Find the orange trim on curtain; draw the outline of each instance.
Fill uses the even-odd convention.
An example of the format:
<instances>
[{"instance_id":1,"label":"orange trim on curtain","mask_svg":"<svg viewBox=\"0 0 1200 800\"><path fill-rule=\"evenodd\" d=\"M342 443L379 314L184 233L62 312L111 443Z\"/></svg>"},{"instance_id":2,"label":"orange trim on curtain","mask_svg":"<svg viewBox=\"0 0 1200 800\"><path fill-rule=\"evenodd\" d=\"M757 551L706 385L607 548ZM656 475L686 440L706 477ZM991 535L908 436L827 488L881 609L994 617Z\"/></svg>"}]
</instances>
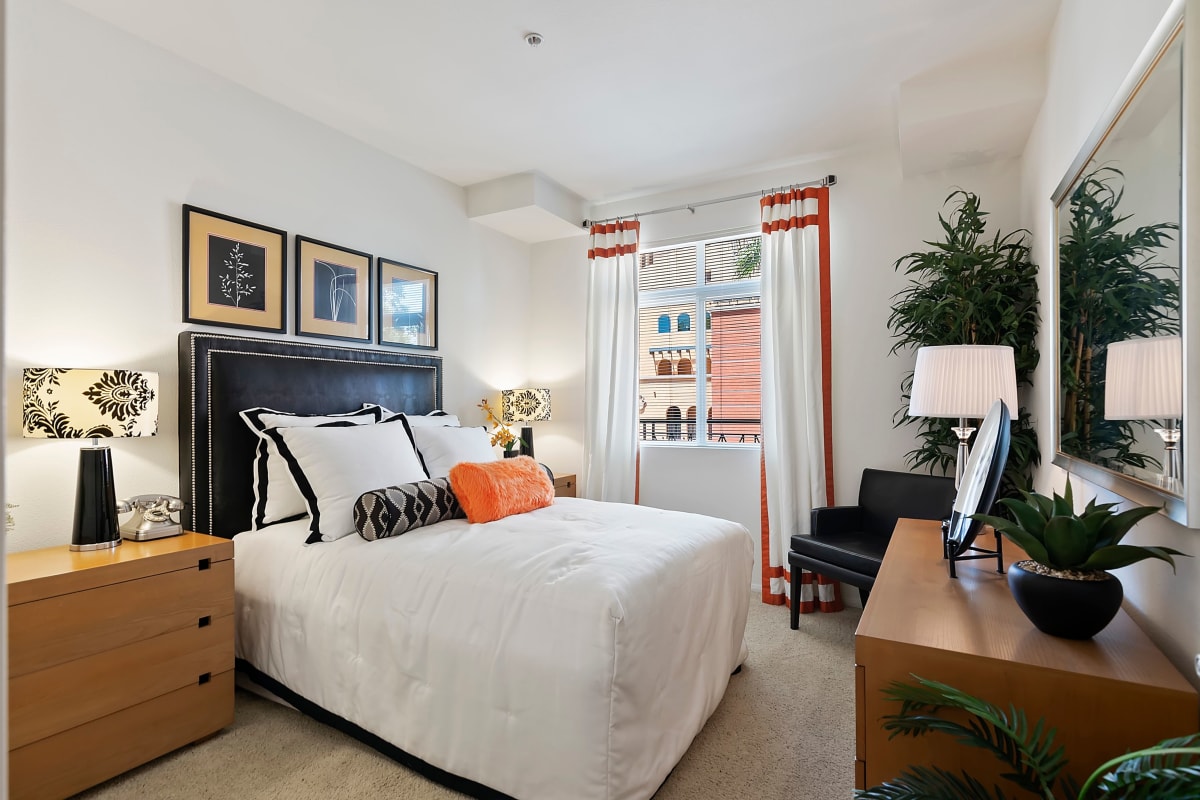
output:
<instances>
[{"instance_id":1,"label":"orange trim on curtain","mask_svg":"<svg viewBox=\"0 0 1200 800\"><path fill-rule=\"evenodd\" d=\"M829 193L828 187L822 186L817 189L819 229L820 320L821 336L824 444L827 502L829 506L835 505L832 420L832 350L830 264Z\"/></svg>"},{"instance_id":2,"label":"orange trim on curtain","mask_svg":"<svg viewBox=\"0 0 1200 800\"><path fill-rule=\"evenodd\" d=\"M775 567L769 566L770 559L769 540L769 521L767 499L765 463L765 453L760 449L760 476L761 528L760 538L761 546L760 563L762 567L761 590L763 604L782 605L788 605L786 593L774 594L770 591L771 579L780 577L790 582L790 576L785 567Z\"/></svg>"},{"instance_id":3,"label":"orange trim on curtain","mask_svg":"<svg viewBox=\"0 0 1200 800\"><path fill-rule=\"evenodd\" d=\"M603 236L628 231L640 232L640 220L619 220L611 223L599 223L592 225L589 233L593 236ZM637 236L633 242L607 247L593 247L588 250L588 259L593 260L598 257L607 258L636 253L638 247Z\"/></svg>"},{"instance_id":4,"label":"orange trim on curtain","mask_svg":"<svg viewBox=\"0 0 1200 800\"><path fill-rule=\"evenodd\" d=\"M640 505L640 443L638 443L636 447L635 470L635 490L634 505Z\"/></svg>"}]
</instances>

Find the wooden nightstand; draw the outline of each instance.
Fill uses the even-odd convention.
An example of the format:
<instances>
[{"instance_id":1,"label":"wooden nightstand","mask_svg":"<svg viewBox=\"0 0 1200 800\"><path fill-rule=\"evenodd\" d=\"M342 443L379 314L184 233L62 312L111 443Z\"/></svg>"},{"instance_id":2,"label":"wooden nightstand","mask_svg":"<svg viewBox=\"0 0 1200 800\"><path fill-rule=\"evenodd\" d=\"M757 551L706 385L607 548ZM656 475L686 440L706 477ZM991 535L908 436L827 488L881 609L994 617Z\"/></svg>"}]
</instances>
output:
<instances>
[{"instance_id":1,"label":"wooden nightstand","mask_svg":"<svg viewBox=\"0 0 1200 800\"><path fill-rule=\"evenodd\" d=\"M234 596L232 541L187 532L180 536L145 542L127 541L111 551L72 552L65 546L7 555L9 642L9 765L11 798L64 798L215 732L233 722L234 688L233 616Z\"/></svg>"},{"instance_id":2,"label":"wooden nightstand","mask_svg":"<svg viewBox=\"0 0 1200 800\"><path fill-rule=\"evenodd\" d=\"M555 494L556 497L577 497L576 474L564 474L562 475L556 475L554 482Z\"/></svg>"}]
</instances>

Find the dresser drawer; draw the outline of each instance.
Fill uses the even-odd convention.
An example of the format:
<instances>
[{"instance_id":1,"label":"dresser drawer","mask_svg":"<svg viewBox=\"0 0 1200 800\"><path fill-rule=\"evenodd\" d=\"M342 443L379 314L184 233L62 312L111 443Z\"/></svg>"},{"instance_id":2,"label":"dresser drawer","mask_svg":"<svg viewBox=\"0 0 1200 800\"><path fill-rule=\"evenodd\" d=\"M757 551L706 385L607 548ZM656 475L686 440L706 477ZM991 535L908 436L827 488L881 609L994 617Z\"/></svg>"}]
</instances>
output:
<instances>
[{"instance_id":1,"label":"dresser drawer","mask_svg":"<svg viewBox=\"0 0 1200 800\"><path fill-rule=\"evenodd\" d=\"M197 683L11 751L9 755L10 800L60 800L182 746L211 734L233 721L234 691L234 672L228 671L214 676L206 683Z\"/></svg>"},{"instance_id":2,"label":"dresser drawer","mask_svg":"<svg viewBox=\"0 0 1200 800\"><path fill-rule=\"evenodd\" d=\"M212 562L207 569L193 568L164 573L9 607L9 642L20 643L10 647L9 676L15 678L72 660L86 657L175 630L195 628L202 617L215 619L233 614L233 561Z\"/></svg>"},{"instance_id":3,"label":"dresser drawer","mask_svg":"<svg viewBox=\"0 0 1200 800\"><path fill-rule=\"evenodd\" d=\"M233 616L213 619L203 627L196 626L171 632L11 679L9 683L9 748L16 748L195 683L205 673L213 675L232 670L234 666L233 637Z\"/></svg>"}]
</instances>

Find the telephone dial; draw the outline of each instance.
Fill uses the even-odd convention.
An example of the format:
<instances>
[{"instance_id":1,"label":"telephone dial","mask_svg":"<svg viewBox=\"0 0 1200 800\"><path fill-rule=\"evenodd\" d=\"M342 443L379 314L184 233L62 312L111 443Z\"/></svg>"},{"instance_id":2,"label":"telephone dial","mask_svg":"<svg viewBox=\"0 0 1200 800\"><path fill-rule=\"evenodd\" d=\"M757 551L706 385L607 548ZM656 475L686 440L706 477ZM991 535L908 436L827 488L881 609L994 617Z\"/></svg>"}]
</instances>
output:
<instances>
[{"instance_id":1,"label":"telephone dial","mask_svg":"<svg viewBox=\"0 0 1200 800\"><path fill-rule=\"evenodd\" d=\"M117 509L119 513L132 513L131 517L120 526L120 532L123 538L136 541L145 541L182 534L182 525L171 515L184 509L186 504L180 499L172 496L155 494L142 494L120 501Z\"/></svg>"}]
</instances>

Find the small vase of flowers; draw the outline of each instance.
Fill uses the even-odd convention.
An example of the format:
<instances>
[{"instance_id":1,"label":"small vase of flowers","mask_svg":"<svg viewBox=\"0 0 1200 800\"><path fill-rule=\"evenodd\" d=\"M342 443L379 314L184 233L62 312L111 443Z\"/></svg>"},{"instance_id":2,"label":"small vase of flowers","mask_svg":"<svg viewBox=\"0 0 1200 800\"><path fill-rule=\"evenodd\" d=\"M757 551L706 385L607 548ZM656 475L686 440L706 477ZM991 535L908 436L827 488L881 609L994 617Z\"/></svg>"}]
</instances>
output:
<instances>
[{"instance_id":1,"label":"small vase of flowers","mask_svg":"<svg viewBox=\"0 0 1200 800\"><path fill-rule=\"evenodd\" d=\"M492 426L490 442L493 447L498 446L503 448L505 458L510 458L519 454L518 446L521 442L520 438L514 434L508 426L504 424L491 407L487 400L483 399L477 406L484 411L488 423Z\"/></svg>"}]
</instances>

